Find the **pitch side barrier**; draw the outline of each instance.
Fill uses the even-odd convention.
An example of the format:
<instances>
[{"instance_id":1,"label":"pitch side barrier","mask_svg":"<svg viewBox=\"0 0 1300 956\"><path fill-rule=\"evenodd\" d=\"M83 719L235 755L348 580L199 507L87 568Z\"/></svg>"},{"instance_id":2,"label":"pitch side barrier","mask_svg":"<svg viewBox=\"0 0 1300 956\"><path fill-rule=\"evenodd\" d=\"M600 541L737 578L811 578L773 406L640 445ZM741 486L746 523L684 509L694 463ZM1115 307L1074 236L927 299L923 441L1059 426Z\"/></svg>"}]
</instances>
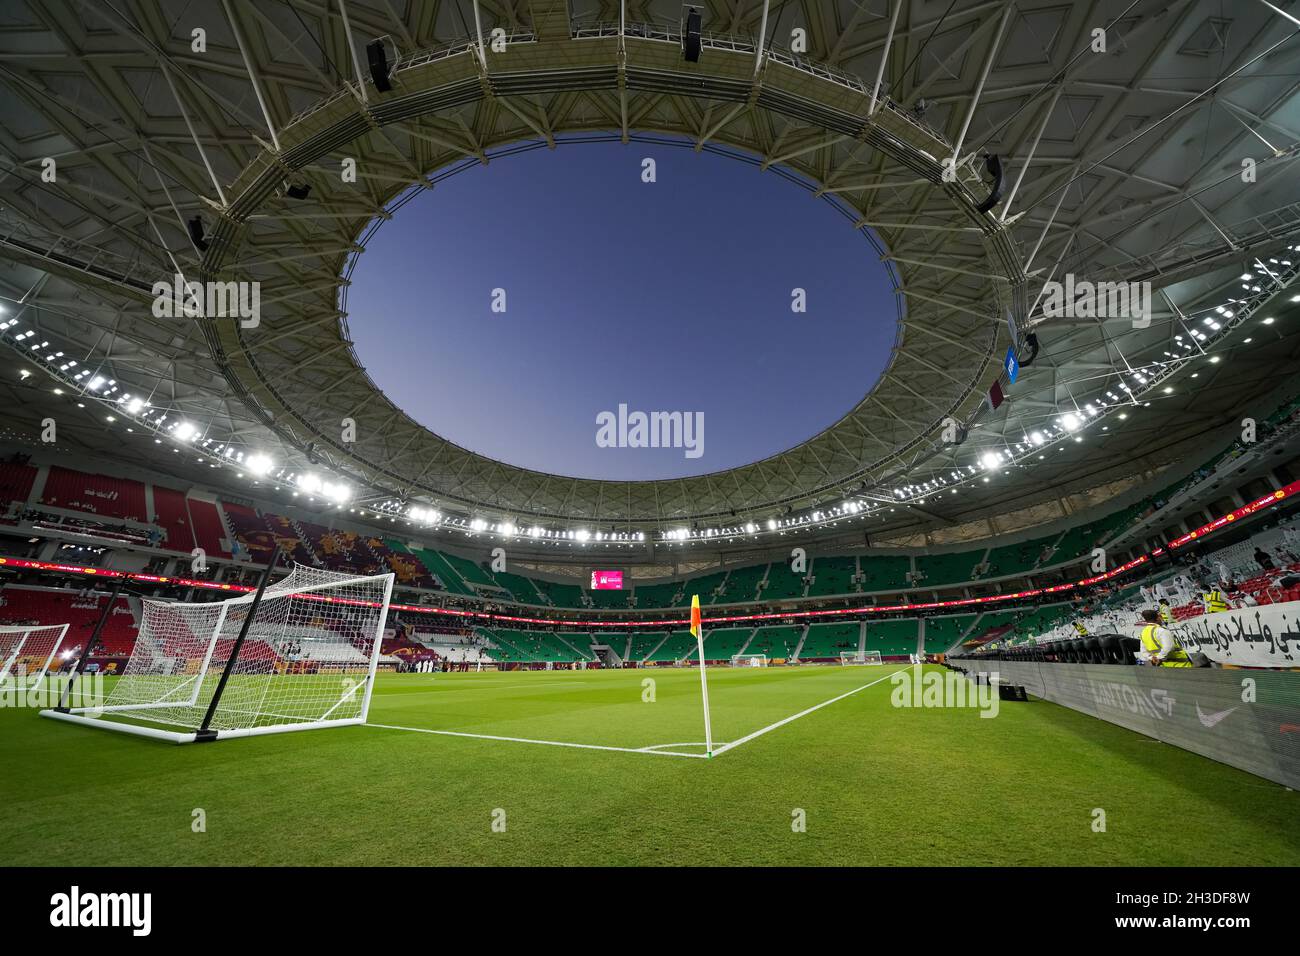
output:
<instances>
[{"instance_id":1,"label":"pitch side barrier","mask_svg":"<svg viewBox=\"0 0 1300 956\"><path fill-rule=\"evenodd\" d=\"M1149 736L1294 789L1300 789L1300 671L1185 668L957 659L950 666L974 680L994 680L999 686L1021 687L1029 694Z\"/></svg>"}]
</instances>

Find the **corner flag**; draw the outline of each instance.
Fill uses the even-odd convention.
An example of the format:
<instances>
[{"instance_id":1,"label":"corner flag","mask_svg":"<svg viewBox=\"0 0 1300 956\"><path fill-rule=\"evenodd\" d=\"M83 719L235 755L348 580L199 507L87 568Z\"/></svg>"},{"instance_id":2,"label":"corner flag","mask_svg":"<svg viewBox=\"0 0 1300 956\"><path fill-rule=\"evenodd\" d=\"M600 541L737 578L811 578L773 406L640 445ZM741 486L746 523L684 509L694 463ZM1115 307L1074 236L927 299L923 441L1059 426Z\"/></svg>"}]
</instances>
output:
<instances>
[{"instance_id":1,"label":"corner flag","mask_svg":"<svg viewBox=\"0 0 1300 956\"><path fill-rule=\"evenodd\" d=\"M697 639L698 659L701 680L702 696L704 712L706 756L711 757L713 751L704 650L704 645L700 604L698 595L692 595L690 633Z\"/></svg>"}]
</instances>

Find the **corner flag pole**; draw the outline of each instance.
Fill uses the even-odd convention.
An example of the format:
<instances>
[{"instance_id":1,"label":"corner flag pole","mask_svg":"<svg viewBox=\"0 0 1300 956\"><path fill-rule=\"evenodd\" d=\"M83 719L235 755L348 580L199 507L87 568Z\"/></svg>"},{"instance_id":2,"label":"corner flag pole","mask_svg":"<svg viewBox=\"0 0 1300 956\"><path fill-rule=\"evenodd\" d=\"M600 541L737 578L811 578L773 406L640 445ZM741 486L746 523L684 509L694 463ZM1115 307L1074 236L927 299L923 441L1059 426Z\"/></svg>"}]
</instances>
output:
<instances>
[{"instance_id":1,"label":"corner flag pole","mask_svg":"<svg viewBox=\"0 0 1300 956\"><path fill-rule=\"evenodd\" d=\"M706 741L706 756L711 757L712 753L712 743L710 713L704 652L703 633L699 600L698 595L693 595L691 610L691 633L697 638L697 642L704 714L704 721Z\"/></svg>"}]
</instances>

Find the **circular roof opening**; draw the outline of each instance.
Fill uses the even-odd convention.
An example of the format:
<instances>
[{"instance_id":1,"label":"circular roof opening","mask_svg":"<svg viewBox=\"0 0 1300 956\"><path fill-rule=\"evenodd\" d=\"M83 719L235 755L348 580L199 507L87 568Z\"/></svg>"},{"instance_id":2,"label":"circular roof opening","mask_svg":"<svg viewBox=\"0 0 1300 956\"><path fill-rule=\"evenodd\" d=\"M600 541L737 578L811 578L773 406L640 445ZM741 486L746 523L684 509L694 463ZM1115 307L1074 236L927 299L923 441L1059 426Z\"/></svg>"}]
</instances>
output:
<instances>
[{"instance_id":1,"label":"circular roof opening","mask_svg":"<svg viewBox=\"0 0 1300 956\"><path fill-rule=\"evenodd\" d=\"M647 480L693 476L749 464L800 444L841 419L872 389L890 362L899 327L893 280L871 238L855 230L834 204L815 200L795 176L721 155L660 144L605 142L530 151L468 170L414 197L370 236L347 290L348 331L359 359L376 385L412 418L456 445L513 465L577 478Z\"/></svg>"}]
</instances>

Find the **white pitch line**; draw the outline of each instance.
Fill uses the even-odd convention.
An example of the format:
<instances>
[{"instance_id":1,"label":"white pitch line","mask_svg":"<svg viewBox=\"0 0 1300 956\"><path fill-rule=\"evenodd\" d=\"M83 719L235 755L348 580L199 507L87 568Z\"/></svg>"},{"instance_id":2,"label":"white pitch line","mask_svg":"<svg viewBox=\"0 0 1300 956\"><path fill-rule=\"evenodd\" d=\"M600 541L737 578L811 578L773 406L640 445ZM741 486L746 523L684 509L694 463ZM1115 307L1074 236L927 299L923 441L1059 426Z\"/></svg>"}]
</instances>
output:
<instances>
[{"instance_id":1,"label":"white pitch line","mask_svg":"<svg viewBox=\"0 0 1300 956\"><path fill-rule=\"evenodd\" d=\"M707 742L678 742L656 745L651 745L643 748L639 748L639 751L646 752L657 752L667 747L690 746L707 747ZM695 757L701 755L691 755Z\"/></svg>"},{"instance_id":2,"label":"white pitch line","mask_svg":"<svg viewBox=\"0 0 1300 956\"><path fill-rule=\"evenodd\" d=\"M368 723L364 726L379 728L439 735L492 740L584 749L694 758L701 759L708 755L702 754L680 752L576 743L461 732L444 731L422 728L372 723Z\"/></svg>"},{"instance_id":3,"label":"white pitch line","mask_svg":"<svg viewBox=\"0 0 1300 956\"><path fill-rule=\"evenodd\" d=\"M450 682L431 689L419 690L408 690L393 688L376 688L376 695L399 697L424 695L436 693L443 694L453 691L472 689L479 690L491 690L512 687L552 687L561 686L566 688L580 684L593 683L588 681L546 681L534 683L515 683L499 685L473 685L456 682Z\"/></svg>"},{"instance_id":4,"label":"white pitch line","mask_svg":"<svg viewBox=\"0 0 1300 956\"><path fill-rule=\"evenodd\" d=\"M888 679L898 673L905 671L909 668L902 668L882 677L781 720L722 746L713 752L713 756L718 756L771 731L848 697Z\"/></svg>"}]
</instances>

